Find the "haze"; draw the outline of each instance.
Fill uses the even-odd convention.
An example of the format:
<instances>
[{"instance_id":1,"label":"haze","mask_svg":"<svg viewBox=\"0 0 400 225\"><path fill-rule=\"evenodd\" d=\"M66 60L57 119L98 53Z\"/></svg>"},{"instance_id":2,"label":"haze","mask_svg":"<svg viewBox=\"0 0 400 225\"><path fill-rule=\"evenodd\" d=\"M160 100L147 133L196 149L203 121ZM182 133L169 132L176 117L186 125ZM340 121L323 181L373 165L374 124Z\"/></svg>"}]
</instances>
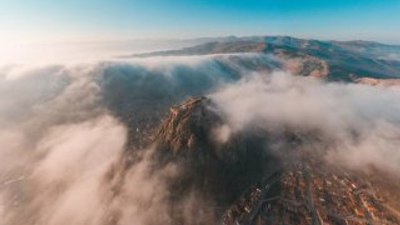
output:
<instances>
[{"instance_id":1,"label":"haze","mask_svg":"<svg viewBox=\"0 0 400 225\"><path fill-rule=\"evenodd\" d=\"M154 50L154 45L151 49L143 40L162 39L164 49L166 40L177 39L190 39L199 37L269 35L288 35L304 38L346 40L370 40L388 43L399 43L400 33L398 26L400 19L400 2L395 0L362 0L348 1L344 0L326 1L307 0L303 1L291 0L275 1L271 0L229 1L225 0L213 1L185 0L169 1L159 0L143 1L139 0L131 1L122 0L108 1L102 0L72 1L32 0L21 1L7 0L0 0L0 61L18 63L34 59L51 60L69 58L83 59L89 56L111 55L128 49L137 51ZM139 38L141 43L136 43Z\"/></svg>"}]
</instances>

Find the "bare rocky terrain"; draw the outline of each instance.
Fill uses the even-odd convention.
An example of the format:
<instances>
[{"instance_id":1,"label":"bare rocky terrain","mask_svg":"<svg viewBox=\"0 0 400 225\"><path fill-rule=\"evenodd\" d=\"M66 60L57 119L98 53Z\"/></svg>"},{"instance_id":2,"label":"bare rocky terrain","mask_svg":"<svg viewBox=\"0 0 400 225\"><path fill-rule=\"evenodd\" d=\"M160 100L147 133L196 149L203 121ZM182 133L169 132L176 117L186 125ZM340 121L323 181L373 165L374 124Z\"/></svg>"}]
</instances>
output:
<instances>
[{"instance_id":1,"label":"bare rocky terrain","mask_svg":"<svg viewBox=\"0 0 400 225\"><path fill-rule=\"evenodd\" d=\"M278 154L269 148L277 137L267 131L259 130L237 134L226 143L220 144L213 136L213 130L224 123L224 118L209 99L203 97L191 98L179 105L172 107L168 117L163 122L155 138L157 145L156 150L157 166L172 162L177 164L185 171L172 181L170 188L172 198L181 198L189 192L194 190L206 199L210 200L214 206L204 210L210 210L221 224L231 225L236 224L331 224L339 225L346 224L352 225L371 224L393 225L400 223L399 210L396 199L400 197L400 183L392 178L377 179L386 175L380 171L364 172L347 170L339 166L323 162L323 150L317 155L296 147L303 142L315 139L313 137L301 135L287 131L282 138L292 142L284 151Z\"/></svg>"},{"instance_id":2,"label":"bare rocky terrain","mask_svg":"<svg viewBox=\"0 0 400 225\"><path fill-rule=\"evenodd\" d=\"M15 225L26 223L38 225L124 225L128 224L149 225L239 225L280 224L291 225L314 224L360 224L389 225L400 224L399 146L400 142L400 95L398 91L400 66L397 56L400 47L365 41L344 42L308 40L279 36L209 39L207 43L184 49L140 54L117 60L78 65L49 65L38 68L26 68L15 65L0 71L0 107L0 140L2 145L0 169L0 224Z\"/></svg>"}]
</instances>

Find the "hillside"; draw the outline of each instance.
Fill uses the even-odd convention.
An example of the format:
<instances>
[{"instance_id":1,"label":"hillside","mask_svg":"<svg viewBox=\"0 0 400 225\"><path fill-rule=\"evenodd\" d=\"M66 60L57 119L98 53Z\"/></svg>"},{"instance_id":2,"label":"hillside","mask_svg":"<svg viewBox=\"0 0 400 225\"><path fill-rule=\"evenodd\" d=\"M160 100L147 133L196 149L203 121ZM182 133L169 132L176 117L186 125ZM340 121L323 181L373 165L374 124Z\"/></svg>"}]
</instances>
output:
<instances>
[{"instance_id":1,"label":"hillside","mask_svg":"<svg viewBox=\"0 0 400 225\"><path fill-rule=\"evenodd\" d=\"M356 78L368 77L377 79L400 78L400 46L381 44L376 42L360 41L326 41L301 39L285 36L267 36L263 37L250 37L238 38L232 37L224 39L218 39L214 42L209 42L192 47L175 50L155 52L133 55L130 57L171 56L183 56L200 55L223 54L235 54L248 53L271 54L288 63L285 67L297 68L292 72L296 74L308 75L303 70L311 70L308 68L319 68L323 67L327 77L331 80L352 81Z\"/></svg>"},{"instance_id":2,"label":"hillside","mask_svg":"<svg viewBox=\"0 0 400 225\"><path fill-rule=\"evenodd\" d=\"M223 144L216 140L214 130L224 124L224 118L209 98L191 98L180 105L173 107L169 115L161 127L157 136L157 164L177 163L184 172L172 182L170 188L173 198L184 198L187 194L194 190L216 206L207 209L215 214L218 222L226 225L237 224L337 224L373 224L390 225L399 224L399 210L393 200L400 197L399 191L393 191L393 187L399 187L400 183L390 179L380 180L375 178L384 175L377 171L368 174L347 170L337 165L326 164L323 159L323 148L319 154L310 154L307 149L298 148L302 143L318 139L316 134L310 133L306 135L293 132L289 130L279 137L265 130L255 130L236 134ZM272 147L276 138L282 139L289 143L282 153L274 152Z\"/></svg>"}]
</instances>

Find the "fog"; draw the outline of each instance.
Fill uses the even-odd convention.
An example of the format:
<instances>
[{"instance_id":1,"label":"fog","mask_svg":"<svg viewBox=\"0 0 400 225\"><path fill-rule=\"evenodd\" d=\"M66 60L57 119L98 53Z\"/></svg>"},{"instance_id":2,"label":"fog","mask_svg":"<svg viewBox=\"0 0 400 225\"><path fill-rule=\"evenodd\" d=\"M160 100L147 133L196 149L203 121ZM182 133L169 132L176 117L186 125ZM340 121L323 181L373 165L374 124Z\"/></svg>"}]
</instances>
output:
<instances>
[{"instance_id":1,"label":"fog","mask_svg":"<svg viewBox=\"0 0 400 225\"><path fill-rule=\"evenodd\" d=\"M398 177L400 170L400 152L398 148L400 137L400 93L398 88L373 87L357 84L330 83L314 78L297 77L284 72L276 72L268 76L257 75L248 77L235 84L228 85L210 96L217 104L229 121L220 132L221 141L227 141L229 134L256 128L279 132L286 130L296 133L306 133L320 137L325 141L323 151L327 161L336 164L342 164L351 168L363 170L374 167Z\"/></svg>"},{"instance_id":2,"label":"fog","mask_svg":"<svg viewBox=\"0 0 400 225\"><path fill-rule=\"evenodd\" d=\"M93 62L104 59L117 58L123 55L127 55L155 51L175 49L191 46L202 43L207 40L197 39L190 39L186 40L174 39L120 39L78 40L70 39L72 40L49 41L42 40L30 41L9 39L1 41L0 46L2 50L0 53L0 66L11 64L42 64L46 65L50 63L66 63Z\"/></svg>"},{"instance_id":3,"label":"fog","mask_svg":"<svg viewBox=\"0 0 400 225\"><path fill-rule=\"evenodd\" d=\"M137 135L127 131L147 128L143 122L155 120L156 125L168 111L169 107L192 95L200 95L216 89L220 84L238 81L246 71L250 71L253 63L262 63L266 69L273 68L276 63L272 57L257 55L225 55L227 56L175 57L104 61L81 63L14 65L4 66L0 71L0 142L2 147L0 151L0 187L1 223L10 225L23 223L38 224L111 224L115 223L130 224L135 221L139 224L159 224L161 220L166 224L173 220L167 200L168 195L165 180L174 175L173 166L150 176L149 157L135 156L144 159L127 171L122 162L128 150L126 143ZM181 209L185 221L192 220L191 214L196 213L201 205L194 192L175 205L177 210ZM147 146L148 151L143 152L151 152L152 146Z\"/></svg>"},{"instance_id":4,"label":"fog","mask_svg":"<svg viewBox=\"0 0 400 225\"><path fill-rule=\"evenodd\" d=\"M154 170L152 158L154 147L150 142L145 146L134 146L126 144L138 135L135 131L145 129L143 122L153 122L157 125L168 112L169 107L192 95L207 95L214 101L220 113L226 117L228 122L218 132L221 141L228 141L231 134L257 126L268 129L288 127L298 130L318 130L333 143L326 151L326 160L335 162L339 160L347 167L362 169L372 165L394 175L400 171L400 153L397 149L400 132L400 91L394 88L373 87L352 84L326 83L316 78L298 77L282 71L277 71L281 62L272 56L255 54L236 54L186 57L157 57L141 59L99 61L80 63L64 63L2 66L0 73L0 224L14 225L21 224L55 225L70 224L94 225L103 224L173 224L177 219L187 224L209 224L215 222L212 199L203 198L201 193L191 192L172 204L170 199L168 183L183 173L177 165L169 164L158 170ZM137 160L128 168L124 163L126 157L133 157ZM131 148L142 149L134 154Z\"/></svg>"}]
</instances>

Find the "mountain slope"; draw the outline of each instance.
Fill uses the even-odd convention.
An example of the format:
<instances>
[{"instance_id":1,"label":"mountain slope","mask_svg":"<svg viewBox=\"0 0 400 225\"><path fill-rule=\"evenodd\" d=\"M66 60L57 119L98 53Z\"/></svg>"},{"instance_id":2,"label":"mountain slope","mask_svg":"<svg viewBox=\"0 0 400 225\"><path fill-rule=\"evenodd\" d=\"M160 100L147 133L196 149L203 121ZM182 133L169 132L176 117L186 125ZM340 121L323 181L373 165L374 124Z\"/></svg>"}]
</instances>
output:
<instances>
[{"instance_id":1,"label":"mountain slope","mask_svg":"<svg viewBox=\"0 0 400 225\"><path fill-rule=\"evenodd\" d=\"M264 140L255 135L239 134L231 141L224 143L219 143L216 138L215 131L223 125L224 121L223 117L213 110L213 105L209 99L202 97L189 99L182 104L171 109L171 114L164 122L159 132L157 147L159 161L163 164L170 162L176 163L183 169L184 173L180 178L178 184L173 190L181 193L193 189L202 193L216 201L217 206L225 206L233 202L242 192L242 191L261 178L263 171L275 167L278 163L272 155L269 155L262 151L262 143Z\"/></svg>"},{"instance_id":2,"label":"mountain slope","mask_svg":"<svg viewBox=\"0 0 400 225\"><path fill-rule=\"evenodd\" d=\"M221 142L214 131L225 124L224 117L209 98L200 97L189 99L182 104L172 108L170 114L163 124L157 136L157 160L162 164L173 162L181 166L184 172L179 178L172 183L171 190L174 196L182 197L191 190L195 190L215 203L217 219L223 224L359 224L386 224L391 225L400 223L398 210L395 205L389 205L388 199L400 195L393 187L400 187L398 183L389 179L380 180L373 178L381 175L378 171L372 174L365 174L360 172L348 171L338 166L325 163L320 155L314 154L296 147L304 143L319 139L315 133L302 134L288 130L281 133L277 137L273 132L255 129L237 133L227 140ZM283 152L274 152L272 147L277 139L286 143L288 148ZM390 195L385 194L391 188Z\"/></svg>"},{"instance_id":3,"label":"mountain slope","mask_svg":"<svg viewBox=\"0 0 400 225\"><path fill-rule=\"evenodd\" d=\"M278 172L266 178L257 185L256 185L225 213L224 218L224 224L332 224L399 224L398 212L391 208L366 178L360 175L352 174L339 169L325 168L320 165L314 165L311 163L299 163L299 164Z\"/></svg>"},{"instance_id":4,"label":"mountain slope","mask_svg":"<svg viewBox=\"0 0 400 225\"><path fill-rule=\"evenodd\" d=\"M315 67L315 60L319 60L320 65L325 64L327 77L332 80L353 81L354 78L367 77L379 79L396 78L400 78L400 46L392 45L387 45L374 42L360 41L350 41L346 42L332 41L325 41L301 39L284 36L267 36L263 37L228 38L225 40L220 40L178 50L174 50L133 55L135 57L164 56L178 56L220 54L248 53L271 54L285 61L290 60L300 62L298 66L307 67ZM303 72L295 71L294 74L309 75ZM309 61L311 57L313 60Z\"/></svg>"}]
</instances>

